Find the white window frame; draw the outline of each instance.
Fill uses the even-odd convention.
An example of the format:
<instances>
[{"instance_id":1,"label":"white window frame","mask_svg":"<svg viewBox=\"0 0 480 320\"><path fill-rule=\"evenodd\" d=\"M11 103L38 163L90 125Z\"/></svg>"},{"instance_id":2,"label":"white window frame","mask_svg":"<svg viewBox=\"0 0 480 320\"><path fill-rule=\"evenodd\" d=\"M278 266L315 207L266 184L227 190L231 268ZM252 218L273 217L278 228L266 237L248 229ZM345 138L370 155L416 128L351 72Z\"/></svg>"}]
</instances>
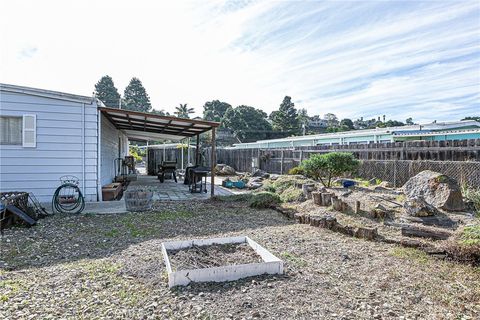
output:
<instances>
[{"instance_id":1,"label":"white window frame","mask_svg":"<svg viewBox=\"0 0 480 320\"><path fill-rule=\"evenodd\" d=\"M35 148L36 146L36 130L37 126L36 121L36 114L23 114L22 133L22 146L25 148ZM26 132L33 132L33 142L26 142L25 136ZM33 118L33 128L26 128L26 120L29 116Z\"/></svg>"}]
</instances>

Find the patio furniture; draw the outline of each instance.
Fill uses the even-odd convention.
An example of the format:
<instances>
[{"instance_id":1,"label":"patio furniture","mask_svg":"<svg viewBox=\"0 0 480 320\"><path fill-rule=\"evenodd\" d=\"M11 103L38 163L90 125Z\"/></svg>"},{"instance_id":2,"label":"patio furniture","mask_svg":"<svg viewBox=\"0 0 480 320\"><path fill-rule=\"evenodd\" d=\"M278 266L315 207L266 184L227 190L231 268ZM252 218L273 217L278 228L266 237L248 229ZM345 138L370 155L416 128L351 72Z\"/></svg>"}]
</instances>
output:
<instances>
[{"instance_id":1,"label":"patio furniture","mask_svg":"<svg viewBox=\"0 0 480 320\"><path fill-rule=\"evenodd\" d=\"M161 183L163 183L165 179L165 175L171 175L171 176L177 184L176 171L176 161L163 161L161 165L159 165L158 173L157 176Z\"/></svg>"},{"instance_id":2,"label":"patio furniture","mask_svg":"<svg viewBox=\"0 0 480 320\"><path fill-rule=\"evenodd\" d=\"M207 182L206 180L207 176L210 171L208 167L198 167L190 168L189 173L190 173L189 178L189 191L192 193L196 193L207 192L206 186Z\"/></svg>"}]
</instances>

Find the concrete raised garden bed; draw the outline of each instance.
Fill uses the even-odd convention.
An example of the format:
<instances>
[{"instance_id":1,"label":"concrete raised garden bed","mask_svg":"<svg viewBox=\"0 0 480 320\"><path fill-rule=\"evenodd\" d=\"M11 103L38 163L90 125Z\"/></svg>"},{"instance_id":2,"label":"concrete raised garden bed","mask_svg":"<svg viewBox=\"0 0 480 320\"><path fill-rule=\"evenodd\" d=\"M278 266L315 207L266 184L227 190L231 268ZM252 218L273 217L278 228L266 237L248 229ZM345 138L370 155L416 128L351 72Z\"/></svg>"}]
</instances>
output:
<instances>
[{"instance_id":1,"label":"concrete raised garden bed","mask_svg":"<svg viewBox=\"0 0 480 320\"><path fill-rule=\"evenodd\" d=\"M187 285L191 282L217 282L232 281L247 277L265 274L283 274L283 262L257 243L248 237L243 236L237 237L216 238L208 239L199 239L183 241L172 241L162 243L162 251L168 275L168 283L170 288L176 286L183 285ZM215 267L194 269L176 270L172 268L169 252L192 248L193 246L204 247L214 245L239 244L245 244L250 246L261 258L262 262L245 264L235 264Z\"/></svg>"}]
</instances>

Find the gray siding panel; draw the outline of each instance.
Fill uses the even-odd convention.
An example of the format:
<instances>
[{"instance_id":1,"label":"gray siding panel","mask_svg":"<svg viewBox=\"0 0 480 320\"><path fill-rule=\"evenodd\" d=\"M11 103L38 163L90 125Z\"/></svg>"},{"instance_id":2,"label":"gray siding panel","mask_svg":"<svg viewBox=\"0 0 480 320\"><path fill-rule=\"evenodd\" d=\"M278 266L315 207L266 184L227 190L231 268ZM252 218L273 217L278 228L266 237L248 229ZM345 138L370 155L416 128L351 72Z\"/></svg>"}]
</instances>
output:
<instances>
[{"instance_id":1,"label":"gray siding panel","mask_svg":"<svg viewBox=\"0 0 480 320\"><path fill-rule=\"evenodd\" d=\"M0 191L10 191L15 190L33 192L41 202L50 202L55 189L60 184L59 177L65 175L76 175L80 180L80 187L85 191L84 195L88 201L97 200L97 153L97 131L97 104L86 104L79 102L61 100L24 94L14 94L3 91L0 95L0 115L12 115L35 114L37 118L37 148L24 148L20 146L10 146L0 145ZM85 129L81 128L84 123ZM82 139L83 131L85 135Z\"/></svg>"}]
</instances>

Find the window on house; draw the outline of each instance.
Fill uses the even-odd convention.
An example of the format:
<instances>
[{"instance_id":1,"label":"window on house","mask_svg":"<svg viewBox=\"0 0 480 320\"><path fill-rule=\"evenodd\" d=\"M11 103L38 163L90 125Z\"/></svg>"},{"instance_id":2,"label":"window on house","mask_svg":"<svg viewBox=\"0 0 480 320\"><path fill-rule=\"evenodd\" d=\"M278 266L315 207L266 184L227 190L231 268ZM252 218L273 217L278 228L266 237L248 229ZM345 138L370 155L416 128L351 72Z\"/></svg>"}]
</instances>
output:
<instances>
[{"instance_id":1,"label":"window on house","mask_svg":"<svg viewBox=\"0 0 480 320\"><path fill-rule=\"evenodd\" d=\"M22 145L22 124L23 120L22 117L8 116L0 116L0 144L5 145Z\"/></svg>"}]
</instances>

